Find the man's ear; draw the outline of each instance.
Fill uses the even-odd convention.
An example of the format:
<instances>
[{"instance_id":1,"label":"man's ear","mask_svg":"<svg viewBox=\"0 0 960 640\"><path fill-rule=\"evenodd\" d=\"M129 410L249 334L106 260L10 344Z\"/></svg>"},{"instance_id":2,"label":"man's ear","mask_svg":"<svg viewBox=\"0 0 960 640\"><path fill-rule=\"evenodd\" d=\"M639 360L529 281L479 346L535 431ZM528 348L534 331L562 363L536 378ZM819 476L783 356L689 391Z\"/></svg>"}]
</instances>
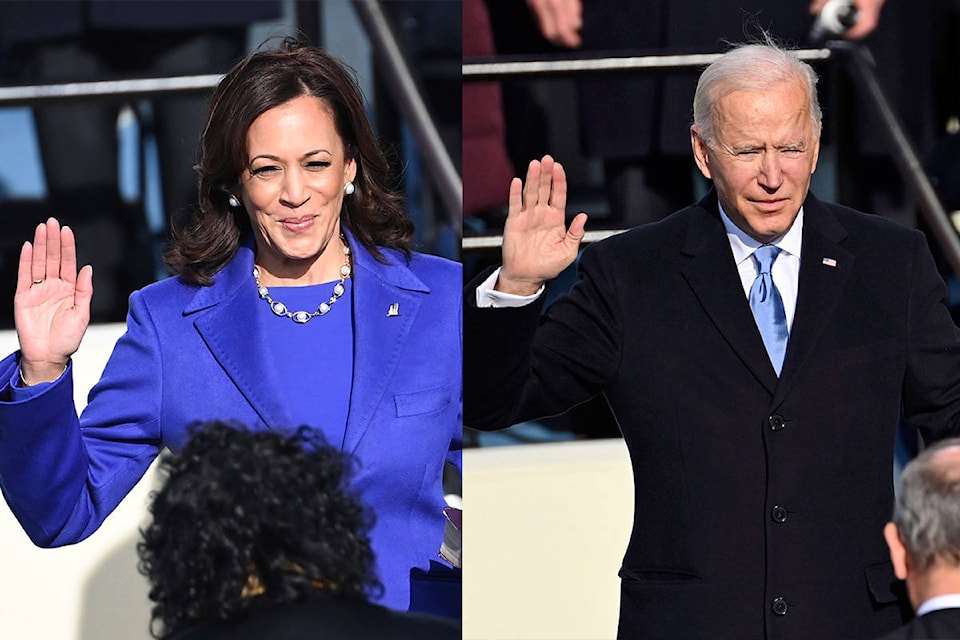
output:
<instances>
[{"instance_id":1,"label":"man's ear","mask_svg":"<svg viewBox=\"0 0 960 640\"><path fill-rule=\"evenodd\" d=\"M899 530L893 522L888 522L884 528L884 536L889 548L890 555L894 570L897 577L902 580L906 579L908 572L908 562L906 549L901 537Z\"/></svg>"},{"instance_id":2,"label":"man's ear","mask_svg":"<svg viewBox=\"0 0 960 640\"><path fill-rule=\"evenodd\" d=\"M690 129L691 142L694 158L699 169L706 179L712 179L712 174L709 163L708 150L706 144L700 135L700 127L696 125L692 125Z\"/></svg>"},{"instance_id":3,"label":"man's ear","mask_svg":"<svg viewBox=\"0 0 960 640\"><path fill-rule=\"evenodd\" d=\"M813 148L813 153L814 155L811 170L811 175L816 172L817 164L819 159L820 147L820 142L819 137L815 142Z\"/></svg>"}]
</instances>

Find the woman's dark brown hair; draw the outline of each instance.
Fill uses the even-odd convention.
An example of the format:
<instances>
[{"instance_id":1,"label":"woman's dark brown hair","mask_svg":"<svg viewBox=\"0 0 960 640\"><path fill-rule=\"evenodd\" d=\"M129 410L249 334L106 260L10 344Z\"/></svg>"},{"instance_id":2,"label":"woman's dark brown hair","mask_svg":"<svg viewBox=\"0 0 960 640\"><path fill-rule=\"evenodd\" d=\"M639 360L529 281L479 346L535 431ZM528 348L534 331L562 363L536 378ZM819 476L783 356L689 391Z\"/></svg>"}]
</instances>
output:
<instances>
[{"instance_id":1,"label":"woman's dark brown hair","mask_svg":"<svg viewBox=\"0 0 960 640\"><path fill-rule=\"evenodd\" d=\"M398 249L409 256L414 226L401 207L401 198L387 188L388 165L367 118L361 92L352 74L344 64L320 50L292 38L287 38L274 50L254 52L236 64L221 81L213 94L200 145L201 157L196 169L199 174L199 210L175 225L171 244L165 255L165 261L172 272L195 284L206 286L212 284L214 275L234 256L244 234L250 232L249 216L242 207L229 207L228 200L248 162L246 138L249 127L264 112L301 96L312 96L323 100L333 111L336 130L343 142L346 158L356 162L355 192L343 200L341 222L369 252L382 262L387 261L377 246Z\"/></svg>"}]
</instances>

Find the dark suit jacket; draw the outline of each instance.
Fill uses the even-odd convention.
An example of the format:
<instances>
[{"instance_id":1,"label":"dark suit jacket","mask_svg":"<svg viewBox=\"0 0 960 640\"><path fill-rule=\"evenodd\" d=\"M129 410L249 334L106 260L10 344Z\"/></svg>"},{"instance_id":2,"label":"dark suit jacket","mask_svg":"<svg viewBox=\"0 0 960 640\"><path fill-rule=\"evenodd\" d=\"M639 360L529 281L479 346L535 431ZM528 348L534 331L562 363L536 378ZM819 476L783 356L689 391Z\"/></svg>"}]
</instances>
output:
<instances>
[{"instance_id":1,"label":"dark suit jacket","mask_svg":"<svg viewBox=\"0 0 960 640\"><path fill-rule=\"evenodd\" d=\"M913 620L908 624L893 632L883 636L880 640L955 640L960 639L960 608L951 608L932 611Z\"/></svg>"},{"instance_id":2,"label":"dark suit jacket","mask_svg":"<svg viewBox=\"0 0 960 640\"><path fill-rule=\"evenodd\" d=\"M622 568L621 635L626 638L871 638L898 626L908 608L903 589L895 578L881 532L892 506L893 443L901 409L928 439L957 433L960 405L960 337L944 304L944 289L923 235L882 218L819 202L811 195L806 202L796 313L781 379L775 375L750 311L718 212L715 193L696 205L588 248L582 255L579 283L539 321L537 304L518 309L476 309L473 287L468 287L465 314L465 425L489 430L559 412L603 392L618 421L633 462L636 514Z\"/></svg>"},{"instance_id":3,"label":"dark suit jacket","mask_svg":"<svg viewBox=\"0 0 960 640\"><path fill-rule=\"evenodd\" d=\"M431 616L394 611L365 602L326 598L259 611L244 619L233 623L208 623L175 635L174 640L377 640L388 638L392 640L460 640L461 628L458 622Z\"/></svg>"}]
</instances>

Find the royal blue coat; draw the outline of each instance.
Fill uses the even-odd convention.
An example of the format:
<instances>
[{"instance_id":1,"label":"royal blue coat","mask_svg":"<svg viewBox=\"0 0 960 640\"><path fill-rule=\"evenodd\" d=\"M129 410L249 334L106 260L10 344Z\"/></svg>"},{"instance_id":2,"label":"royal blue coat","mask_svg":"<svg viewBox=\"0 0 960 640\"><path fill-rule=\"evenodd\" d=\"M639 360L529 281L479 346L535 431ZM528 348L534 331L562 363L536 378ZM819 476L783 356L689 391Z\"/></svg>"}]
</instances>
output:
<instances>
[{"instance_id":1,"label":"royal blue coat","mask_svg":"<svg viewBox=\"0 0 960 640\"><path fill-rule=\"evenodd\" d=\"M0 485L11 509L35 545L51 547L79 542L94 532L141 477L164 446L177 451L184 444L190 423L211 419L239 421L258 430L291 426L258 324L257 305L262 305L252 274L253 248L244 245L208 287L197 287L174 276L132 294L127 326L79 418L74 405L72 371L20 398L11 394L10 381L16 377L17 353L0 362ZM461 265L436 257L416 253L408 263L398 252L383 250L391 264L380 264L354 240L354 380L342 450L358 460L352 485L375 514L376 523L371 533L378 574L386 589L381 603L400 610L408 607L411 569L428 569L437 556L443 533L443 472L445 460L461 466ZM386 313L396 303L400 315Z\"/></svg>"}]
</instances>

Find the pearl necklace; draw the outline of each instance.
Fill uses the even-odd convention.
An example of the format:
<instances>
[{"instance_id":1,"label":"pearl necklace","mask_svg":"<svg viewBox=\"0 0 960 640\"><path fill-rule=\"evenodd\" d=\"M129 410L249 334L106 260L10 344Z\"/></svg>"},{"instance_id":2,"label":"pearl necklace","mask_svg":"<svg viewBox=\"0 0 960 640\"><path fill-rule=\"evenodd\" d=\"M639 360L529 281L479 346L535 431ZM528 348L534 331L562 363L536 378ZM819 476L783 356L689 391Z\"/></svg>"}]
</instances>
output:
<instances>
[{"instance_id":1,"label":"pearl necklace","mask_svg":"<svg viewBox=\"0 0 960 640\"><path fill-rule=\"evenodd\" d=\"M346 242L346 238L341 234L340 238L344 255L344 263L340 269L341 278L338 283L334 286L332 294L328 300L321 302L314 312L302 311L290 312L284 304L272 298L267 287L261 284L259 276L259 269L254 265L253 274L257 286L259 297L267 302L274 314L280 317L287 317L299 324L304 324L316 317L325 315L336 301L345 293L345 284L346 278L350 277L352 270L350 262L350 249Z\"/></svg>"}]
</instances>

